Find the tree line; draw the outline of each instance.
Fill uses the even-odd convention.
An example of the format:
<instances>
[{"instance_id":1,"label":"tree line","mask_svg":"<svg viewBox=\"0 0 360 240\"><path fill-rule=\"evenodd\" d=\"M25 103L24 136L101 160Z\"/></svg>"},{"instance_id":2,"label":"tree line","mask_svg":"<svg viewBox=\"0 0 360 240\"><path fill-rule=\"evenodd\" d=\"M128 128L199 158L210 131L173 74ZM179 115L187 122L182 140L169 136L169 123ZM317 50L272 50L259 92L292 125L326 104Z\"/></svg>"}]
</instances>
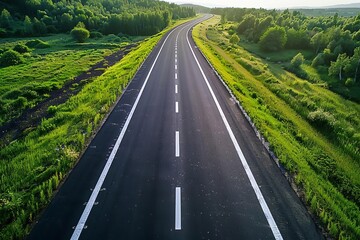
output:
<instances>
[{"instance_id":1,"label":"tree line","mask_svg":"<svg viewBox=\"0 0 360 240\"><path fill-rule=\"evenodd\" d=\"M148 35L156 34L166 27L173 20L195 16L195 12L192 8L180 6L156 0L5 0L0 6L0 37L25 36L37 36L52 33L60 33L69 32L80 22L84 23L85 27L92 31L97 31L105 34L109 34Z\"/></svg>"},{"instance_id":2,"label":"tree line","mask_svg":"<svg viewBox=\"0 0 360 240\"><path fill-rule=\"evenodd\" d=\"M259 9L242 9L230 8L220 9L212 9L212 14L217 14L222 16L222 21L228 20L238 22L237 27L233 31L247 41L259 44L260 48L264 51L277 51L285 49L306 50L313 50L313 59L306 59L311 61L311 65L321 72L327 71L330 76L335 76L340 81L348 85L352 85L359 81L360 75L359 67L360 65L360 15L352 17L342 17L337 14L330 16L309 17L298 11L294 11L286 10L282 11ZM304 57L297 56L295 63Z\"/></svg>"}]
</instances>

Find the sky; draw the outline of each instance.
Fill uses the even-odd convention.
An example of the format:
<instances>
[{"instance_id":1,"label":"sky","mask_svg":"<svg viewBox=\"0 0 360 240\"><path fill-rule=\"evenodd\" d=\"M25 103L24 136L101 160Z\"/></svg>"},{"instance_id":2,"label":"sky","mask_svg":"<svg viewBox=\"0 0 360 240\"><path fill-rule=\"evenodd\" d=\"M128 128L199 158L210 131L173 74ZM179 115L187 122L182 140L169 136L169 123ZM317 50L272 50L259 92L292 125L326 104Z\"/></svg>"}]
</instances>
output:
<instances>
[{"instance_id":1,"label":"sky","mask_svg":"<svg viewBox=\"0 0 360 240\"><path fill-rule=\"evenodd\" d=\"M274 9L274 8L278 9L298 7L313 7L326 6L358 2L360 1L354 0L166 0L166 1L179 4L190 3L210 7L235 7L260 8Z\"/></svg>"}]
</instances>

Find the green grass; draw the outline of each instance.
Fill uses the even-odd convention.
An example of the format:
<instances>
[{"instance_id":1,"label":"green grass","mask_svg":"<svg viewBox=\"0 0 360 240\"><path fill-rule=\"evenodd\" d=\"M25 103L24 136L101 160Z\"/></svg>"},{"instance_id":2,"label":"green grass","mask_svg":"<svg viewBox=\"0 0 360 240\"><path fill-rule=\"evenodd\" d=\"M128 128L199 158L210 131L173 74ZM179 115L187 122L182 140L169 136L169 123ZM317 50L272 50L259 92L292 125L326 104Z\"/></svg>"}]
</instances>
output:
<instances>
[{"instance_id":1,"label":"green grass","mask_svg":"<svg viewBox=\"0 0 360 240\"><path fill-rule=\"evenodd\" d=\"M54 116L48 119L44 119L36 129L28 133L26 137L18 140L5 147L0 149L0 239L22 239L30 230L30 225L38 214L50 201L56 188L76 162L99 125L145 59L164 34L171 28L169 27L164 31L145 40L135 49L127 55L118 63L111 67L102 75L86 85L77 95L72 97L66 103L50 108ZM177 25L187 20L176 21L172 26Z\"/></svg>"},{"instance_id":2,"label":"green grass","mask_svg":"<svg viewBox=\"0 0 360 240\"><path fill-rule=\"evenodd\" d=\"M41 49L36 48L29 54L24 54L24 63L14 66L0 68L0 102L2 106L0 108L0 126L12 119L18 117L25 109L33 107L38 103L47 98L51 92L56 89L60 89L65 83L70 81L81 73L89 69L91 66L100 61L106 56L120 49L121 43L116 43L108 42L109 39L105 37L97 40L91 40L82 44L77 44L67 35L60 34L47 37L38 38L50 45L50 47ZM5 49L10 49L19 43L25 44L30 41L34 40L34 38L22 38L20 39L6 39L0 40L0 48Z\"/></svg>"},{"instance_id":3,"label":"green grass","mask_svg":"<svg viewBox=\"0 0 360 240\"><path fill-rule=\"evenodd\" d=\"M360 239L360 209L360 171L359 152L360 106L354 102L348 101L318 84L313 84L301 79L286 71L279 65L262 59L239 46L231 45L226 41L227 37L220 30L209 26L215 26L221 18L215 17L205 23L198 25L193 32L194 38L198 45L219 73L246 110L261 133L270 143L272 149L279 158L282 165L288 170L297 186L304 195L304 199L311 210L320 220L325 229L334 237L340 239Z\"/></svg>"},{"instance_id":4,"label":"green grass","mask_svg":"<svg viewBox=\"0 0 360 240\"><path fill-rule=\"evenodd\" d=\"M265 52L261 50L258 44L253 43L245 41L241 41L239 45L248 51L260 57L268 60L274 62L278 62L282 63L291 61L292 58L300 52L303 54L306 59L310 59L314 58L314 54L312 51L308 50L291 50L285 49L280 51L272 52Z\"/></svg>"}]
</instances>

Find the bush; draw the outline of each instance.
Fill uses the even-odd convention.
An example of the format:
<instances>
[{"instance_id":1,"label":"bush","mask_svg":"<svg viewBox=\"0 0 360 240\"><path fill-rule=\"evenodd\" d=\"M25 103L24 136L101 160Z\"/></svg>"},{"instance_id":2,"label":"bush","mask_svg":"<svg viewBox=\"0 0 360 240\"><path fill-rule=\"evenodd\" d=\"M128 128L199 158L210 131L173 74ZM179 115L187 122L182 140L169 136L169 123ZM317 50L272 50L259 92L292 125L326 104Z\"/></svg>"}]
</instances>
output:
<instances>
[{"instance_id":1,"label":"bush","mask_svg":"<svg viewBox=\"0 0 360 240\"><path fill-rule=\"evenodd\" d=\"M291 61L291 67L298 69L299 69L301 65L302 65L304 61L304 57L302 53L298 53L296 56L295 55Z\"/></svg>"},{"instance_id":2,"label":"bush","mask_svg":"<svg viewBox=\"0 0 360 240\"><path fill-rule=\"evenodd\" d=\"M90 33L87 29L83 28L74 28L70 33L74 40L80 43L86 42L85 41L88 37L89 39Z\"/></svg>"},{"instance_id":3,"label":"bush","mask_svg":"<svg viewBox=\"0 0 360 240\"><path fill-rule=\"evenodd\" d=\"M2 54L0 58L0 66L6 67L7 66L11 66L19 64L23 62L23 60L20 54L17 52L13 50L8 50Z\"/></svg>"},{"instance_id":4,"label":"bush","mask_svg":"<svg viewBox=\"0 0 360 240\"><path fill-rule=\"evenodd\" d=\"M316 127L323 128L333 128L335 124L336 121L333 115L332 115L328 112L323 111L325 110L319 109L318 110L311 112L308 115L308 120L313 123Z\"/></svg>"},{"instance_id":5,"label":"bush","mask_svg":"<svg viewBox=\"0 0 360 240\"><path fill-rule=\"evenodd\" d=\"M50 44L41 40L37 39L29 41L25 44L25 45L30 48L35 48L40 49L49 48L50 46Z\"/></svg>"},{"instance_id":6,"label":"bush","mask_svg":"<svg viewBox=\"0 0 360 240\"><path fill-rule=\"evenodd\" d=\"M7 30L3 28L0 28L0 38L4 38L8 36Z\"/></svg>"},{"instance_id":7,"label":"bush","mask_svg":"<svg viewBox=\"0 0 360 240\"><path fill-rule=\"evenodd\" d=\"M235 44L239 43L240 39L237 35L238 34L233 34L231 38L230 39L230 43Z\"/></svg>"},{"instance_id":8,"label":"bush","mask_svg":"<svg viewBox=\"0 0 360 240\"><path fill-rule=\"evenodd\" d=\"M311 66L316 68L316 67L325 65L324 55L323 53L319 53L313 60L311 64Z\"/></svg>"},{"instance_id":9,"label":"bush","mask_svg":"<svg viewBox=\"0 0 360 240\"><path fill-rule=\"evenodd\" d=\"M21 44L17 44L13 49L15 51L22 54L22 53L26 53L32 51L25 45Z\"/></svg>"},{"instance_id":10,"label":"bush","mask_svg":"<svg viewBox=\"0 0 360 240\"><path fill-rule=\"evenodd\" d=\"M91 32L90 33L90 38L96 39L104 37L103 36L103 34L99 32L95 31Z\"/></svg>"},{"instance_id":11,"label":"bush","mask_svg":"<svg viewBox=\"0 0 360 240\"><path fill-rule=\"evenodd\" d=\"M259 44L260 44L260 48L264 51L275 51L282 50L284 47L287 41L287 37L285 29L282 27L271 27L261 36Z\"/></svg>"},{"instance_id":12,"label":"bush","mask_svg":"<svg viewBox=\"0 0 360 240\"><path fill-rule=\"evenodd\" d=\"M352 78L348 78L345 82L345 86L350 87L355 85L355 80Z\"/></svg>"}]
</instances>

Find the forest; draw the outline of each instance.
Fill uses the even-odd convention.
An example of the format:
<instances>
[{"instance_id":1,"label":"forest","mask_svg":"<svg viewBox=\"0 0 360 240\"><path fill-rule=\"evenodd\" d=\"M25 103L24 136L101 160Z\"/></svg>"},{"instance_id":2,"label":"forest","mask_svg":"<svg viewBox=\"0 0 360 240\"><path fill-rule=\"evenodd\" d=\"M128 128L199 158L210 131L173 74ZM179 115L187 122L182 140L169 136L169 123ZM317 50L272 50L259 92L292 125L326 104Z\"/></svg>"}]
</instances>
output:
<instances>
[{"instance_id":1,"label":"forest","mask_svg":"<svg viewBox=\"0 0 360 240\"><path fill-rule=\"evenodd\" d=\"M353 93L359 90L360 42L360 15L349 17L342 17L337 14L330 16L309 17L299 11L281 11L258 9L213 9L211 13L221 15L223 19L237 22L238 24L232 28L232 34L236 33L243 38L242 40L257 44L265 52L275 52L283 50L297 50L300 52L312 51L305 56L301 52L287 68L299 76L303 78L316 81L305 71L300 67L304 60L320 74L329 76L324 78L328 81L330 89L341 94L345 97L356 101L360 101L359 94ZM340 91L345 84L347 91ZM346 92L353 92L348 95Z\"/></svg>"},{"instance_id":2,"label":"forest","mask_svg":"<svg viewBox=\"0 0 360 240\"><path fill-rule=\"evenodd\" d=\"M75 27L81 21L88 30L105 34L114 34L143 35L141 36L156 34L169 25L171 20L195 16L195 12L192 8L184 7L160 1L144 0L41 0L5 0L0 3L0 37L27 36L39 36L50 33L64 33L69 31Z\"/></svg>"}]
</instances>

